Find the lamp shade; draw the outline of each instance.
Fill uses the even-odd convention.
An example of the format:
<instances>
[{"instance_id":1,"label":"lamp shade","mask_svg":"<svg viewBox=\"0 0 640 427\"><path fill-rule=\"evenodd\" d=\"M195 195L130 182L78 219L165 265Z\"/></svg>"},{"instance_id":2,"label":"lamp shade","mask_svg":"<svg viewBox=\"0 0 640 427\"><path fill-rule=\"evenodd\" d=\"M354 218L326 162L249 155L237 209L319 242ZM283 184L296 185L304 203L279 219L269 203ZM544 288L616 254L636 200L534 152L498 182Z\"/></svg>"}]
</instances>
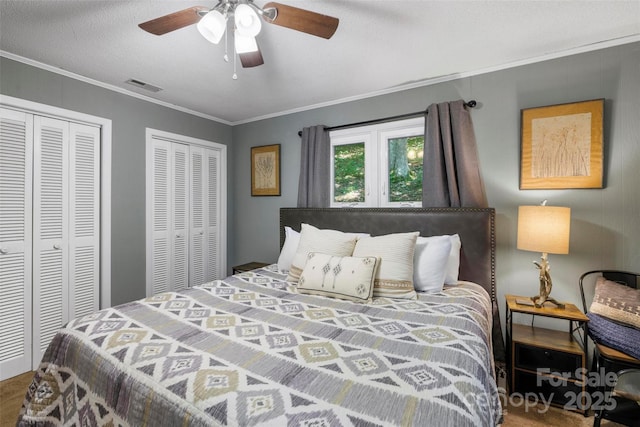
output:
<instances>
[{"instance_id":1,"label":"lamp shade","mask_svg":"<svg viewBox=\"0 0 640 427\"><path fill-rule=\"evenodd\" d=\"M244 36L237 31L234 33L235 45L235 49L238 54L254 52L259 51L258 47L257 42L255 38L251 36Z\"/></svg>"},{"instance_id":2,"label":"lamp shade","mask_svg":"<svg viewBox=\"0 0 640 427\"><path fill-rule=\"evenodd\" d=\"M544 253L561 254L569 254L570 223L570 208L565 207L545 206L519 206L518 212L517 249Z\"/></svg>"},{"instance_id":3,"label":"lamp shade","mask_svg":"<svg viewBox=\"0 0 640 427\"><path fill-rule=\"evenodd\" d=\"M197 28L201 35L211 43L218 44L226 30L227 17L218 11L216 10L212 10L199 20Z\"/></svg>"},{"instance_id":4,"label":"lamp shade","mask_svg":"<svg viewBox=\"0 0 640 427\"><path fill-rule=\"evenodd\" d=\"M248 4L240 4L235 8L234 15L236 32L246 36L255 37L261 31L261 23L260 19L254 10Z\"/></svg>"}]
</instances>

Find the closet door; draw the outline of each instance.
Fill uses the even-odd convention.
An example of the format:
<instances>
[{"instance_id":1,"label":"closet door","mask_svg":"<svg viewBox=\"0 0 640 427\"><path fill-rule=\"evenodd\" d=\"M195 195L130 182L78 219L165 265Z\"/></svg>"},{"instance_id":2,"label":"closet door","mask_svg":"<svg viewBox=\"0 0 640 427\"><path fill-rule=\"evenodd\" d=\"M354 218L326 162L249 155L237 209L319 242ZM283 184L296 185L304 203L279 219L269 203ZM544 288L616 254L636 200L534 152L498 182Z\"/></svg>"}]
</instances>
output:
<instances>
[{"instance_id":1,"label":"closet door","mask_svg":"<svg viewBox=\"0 0 640 427\"><path fill-rule=\"evenodd\" d=\"M190 214L190 276L189 278L190 286L195 286L205 283L206 273L206 252L207 250L205 210L207 197L206 193L205 158L205 149L201 147L190 146L190 193L191 197Z\"/></svg>"},{"instance_id":2,"label":"closet door","mask_svg":"<svg viewBox=\"0 0 640 427\"><path fill-rule=\"evenodd\" d=\"M216 150L191 146L191 153L191 255L190 259L191 267L190 285L196 286L222 277L221 266L220 220L221 216L220 198L221 190L221 177L220 152Z\"/></svg>"},{"instance_id":3,"label":"closet door","mask_svg":"<svg viewBox=\"0 0 640 427\"><path fill-rule=\"evenodd\" d=\"M37 366L46 348L58 329L68 320L69 295L69 220L69 122L38 116L34 116L34 147L33 268L33 366Z\"/></svg>"},{"instance_id":4,"label":"closet door","mask_svg":"<svg viewBox=\"0 0 640 427\"><path fill-rule=\"evenodd\" d=\"M170 166L171 143L163 140L153 139L148 152L150 156L147 160L147 180L151 183L147 187L150 193L147 197L148 226L147 249L148 256L147 265L147 296L169 291L171 281L170 230Z\"/></svg>"},{"instance_id":5,"label":"closet door","mask_svg":"<svg viewBox=\"0 0 640 427\"><path fill-rule=\"evenodd\" d=\"M183 144L171 143L172 160L171 177L172 194L171 209L171 226L173 239L172 256L173 261L172 276L173 290L182 290L189 287L189 178L189 146Z\"/></svg>"},{"instance_id":6,"label":"closet door","mask_svg":"<svg viewBox=\"0 0 640 427\"><path fill-rule=\"evenodd\" d=\"M99 309L99 300L100 242L99 237L100 215L100 128L80 124L70 123L70 205L69 243L69 314L69 319L89 314Z\"/></svg>"},{"instance_id":7,"label":"closet door","mask_svg":"<svg viewBox=\"0 0 640 427\"><path fill-rule=\"evenodd\" d=\"M31 313L32 225L32 133L32 116L24 113L6 109L0 109L0 272L0 324L2 328L0 332L0 381L31 369Z\"/></svg>"},{"instance_id":8,"label":"closet door","mask_svg":"<svg viewBox=\"0 0 640 427\"><path fill-rule=\"evenodd\" d=\"M205 232L207 253L206 251L205 274L204 282L207 282L224 277L221 262L222 257L221 236L221 220L222 216L220 199L222 193L221 180L221 155L220 151L216 150L205 149L205 160L206 164L205 173L205 181L207 201L207 209L205 213L205 220L206 228Z\"/></svg>"},{"instance_id":9,"label":"closet door","mask_svg":"<svg viewBox=\"0 0 640 427\"><path fill-rule=\"evenodd\" d=\"M150 158L147 162L150 193L147 202L147 209L150 214L147 232L151 235L151 241L147 250L150 255L147 264L147 294L151 295L168 291L184 289L189 286L189 152L189 146L155 138L151 142Z\"/></svg>"}]
</instances>

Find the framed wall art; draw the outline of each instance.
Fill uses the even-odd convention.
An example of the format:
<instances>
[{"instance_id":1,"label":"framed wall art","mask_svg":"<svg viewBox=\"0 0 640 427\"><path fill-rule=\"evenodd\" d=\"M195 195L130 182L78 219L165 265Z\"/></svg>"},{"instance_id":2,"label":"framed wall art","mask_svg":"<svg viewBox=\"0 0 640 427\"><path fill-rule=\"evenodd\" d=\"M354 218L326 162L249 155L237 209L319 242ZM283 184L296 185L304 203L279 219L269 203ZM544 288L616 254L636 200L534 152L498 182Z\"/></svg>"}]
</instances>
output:
<instances>
[{"instance_id":1,"label":"framed wall art","mask_svg":"<svg viewBox=\"0 0 640 427\"><path fill-rule=\"evenodd\" d=\"M603 188L603 116L604 98L586 101L525 109L521 110L521 164L520 189L559 189L582 188Z\"/></svg>"},{"instance_id":2,"label":"framed wall art","mask_svg":"<svg viewBox=\"0 0 640 427\"><path fill-rule=\"evenodd\" d=\"M251 148L251 196L280 196L280 144L257 146Z\"/></svg>"}]
</instances>

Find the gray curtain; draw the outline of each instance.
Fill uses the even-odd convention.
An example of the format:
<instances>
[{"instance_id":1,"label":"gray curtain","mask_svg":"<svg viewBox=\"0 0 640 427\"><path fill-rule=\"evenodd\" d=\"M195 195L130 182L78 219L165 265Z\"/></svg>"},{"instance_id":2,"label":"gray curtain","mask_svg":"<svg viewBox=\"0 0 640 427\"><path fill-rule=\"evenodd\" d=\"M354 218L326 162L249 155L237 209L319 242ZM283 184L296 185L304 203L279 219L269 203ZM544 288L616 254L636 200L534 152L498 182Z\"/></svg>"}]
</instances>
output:
<instances>
[{"instance_id":1,"label":"gray curtain","mask_svg":"<svg viewBox=\"0 0 640 427\"><path fill-rule=\"evenodd\" d=\"M298 193L297 207L307 207L316 208L329 207L330 189L329 190L330 180L330 142L329 133L323 125L305 127L302 131L302 139L300 171Z\"/></svg>"},{"instance_id":2,"label":"gray curtain","mask_svg":"<svg viewBox=\"0 0 640 427\"><path fill-rule=\"evenodd\" d=\"M475 136L471 117L469 112L465 108L463 99L439 104L433 104L428 107L425 123L425 132L423 166L423 194L422 203L423 207L488 207L487 200L482 178L480 173Z\"/></svg>"}]
</instances>

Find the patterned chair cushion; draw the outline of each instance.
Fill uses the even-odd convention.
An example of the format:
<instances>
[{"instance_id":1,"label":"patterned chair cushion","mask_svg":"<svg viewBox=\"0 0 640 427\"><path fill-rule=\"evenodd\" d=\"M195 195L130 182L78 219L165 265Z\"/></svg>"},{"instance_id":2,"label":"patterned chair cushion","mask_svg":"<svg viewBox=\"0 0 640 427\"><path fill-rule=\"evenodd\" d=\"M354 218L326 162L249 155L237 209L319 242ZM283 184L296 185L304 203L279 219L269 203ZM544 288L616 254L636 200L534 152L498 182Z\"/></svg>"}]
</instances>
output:
<instances>
[{"instance_id":1,"label":"patterned chair cushion","mask_svg":"<svg viewBox=\"0 0 640 427\"><path fill-rule=\"evenodd\" d=\"M339 257L310 251L296 289L301 293L319 295L366 303L372 300L374 280L379 263L379 258L373 256L361 257Z\"/></svg>"},{"instance_id":2,"label":"patterned chair cushion","mask_svg":"<svg viewBox=\"0 0 640 427\"><path fill-rule=\"evenodd\" d=\"M359 239L356 244L352 256L373 256L382 258L374 284L373 297L380 297L412 299L417 298L413 283L413 260L416 242L419 232L398 233Z\"/></svg>"},{"instance_id":3,"label":"patterned chair cushion","mask_svg":"<svg viewBox=\"0 0 640 427\"><path fill-rule=\"evenodd\" d=\"M594 313L588 313L589 320L588 327L589 335L593 341L620 351L640 360L640 346L637 344L640 343L640 330L612 321L604 317Z\"/></svg>"},{"instance_id":4,"label":"patterned chair cushion","mask_svg":"<svg viewBox=\"0 0 640 427\"><path fill-rule=\"evenodd\" d=\"M608 280L603 277L598 277L595 288L595 294L590 309L590 311L617 322L640 329L640 289L636 289Z\"/></svg>"}]
</instances>

